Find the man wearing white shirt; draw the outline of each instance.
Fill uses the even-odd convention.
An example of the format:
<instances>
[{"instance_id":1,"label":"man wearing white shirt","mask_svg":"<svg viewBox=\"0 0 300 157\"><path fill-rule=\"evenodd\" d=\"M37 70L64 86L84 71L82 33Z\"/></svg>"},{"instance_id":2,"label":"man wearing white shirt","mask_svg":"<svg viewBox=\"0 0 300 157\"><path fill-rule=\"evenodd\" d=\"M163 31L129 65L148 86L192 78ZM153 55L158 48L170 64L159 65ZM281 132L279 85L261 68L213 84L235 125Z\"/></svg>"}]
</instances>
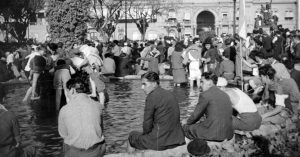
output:
<instances>
[{"instance_id":1,"label":"man wearing white shirt","mask_svg":"<svg viewBox=\"0 0 300 157\"><path fill-rule=\"evenodd\" d=\"M245 93L239 89L237 88L224 88L227 84L227 80L225 78L219 77L218 80L217 86L218 86L229 96L232 103L232 107L238 112L238 116L232 116L232 120L233 128L234 130L245 131L252 131L257 129L261 126L262 118L258 112L257 108L255 104L251 98Z\"/></svg>"},{"instance_id":2,"label":"man wearing white shirt","mask_svg":"<svg viewBox=\"0 0 300 157\"><path fill-rule=\"evenodd\" d=\"M58 119L58 130L60 135L64 141L64 157L102 157L105 152L105 142L101 126L101 118L102 110L104 106L93 100L85 93L85 88L82 80L78 79L70 79L67 83L67 94L66 94L69 99L69 101L60 111Z\"/></svg>"}]
</instances>

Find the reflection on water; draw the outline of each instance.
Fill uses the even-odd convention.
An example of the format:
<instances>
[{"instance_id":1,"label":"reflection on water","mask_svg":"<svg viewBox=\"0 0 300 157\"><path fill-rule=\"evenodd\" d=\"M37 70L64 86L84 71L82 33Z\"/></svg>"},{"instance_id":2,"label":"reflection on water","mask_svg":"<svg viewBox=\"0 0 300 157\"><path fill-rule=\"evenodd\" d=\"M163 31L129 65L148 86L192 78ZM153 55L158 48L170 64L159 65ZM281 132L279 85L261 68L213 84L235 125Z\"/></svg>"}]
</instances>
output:
<instances>
[{"instance_id":1,"label":"reflection on water","mask_svg":"<svg viewBox=\"0 0 300 157\"><path fill-rule=\"evenodd\" d=\"M32 102L28 104L23 104L22 99L29 85L21 84L13 85L8 87L7 97L4 105L10 110L14 112L17 115L20 125L22 140L26 145L35 145L38 150L38 155L44 157L57 156L61 153L62 140L59 136L57 129L57 117L53 111L46 107L47 104L54 105L53 97L49 96L47 98L47 102L44 101L40 102ZM129 132L136 130L142 131L142 125L144 109L145 95L141 88L141 82L138 80L128 80L124 81L111 82L107 84L108 90L110 97L110 101L104 111L104 134L107 144L107 153L123 152L126 148L122 145L127 139ZM178 100L181 111L181 118L187 118L188 116L193 110L197 102L199 94L199 90L195 88L194 89L186 88L174 88L171 81L162 81L160 85L164 88L172 91Z\"/></svg>"}]
</instances>

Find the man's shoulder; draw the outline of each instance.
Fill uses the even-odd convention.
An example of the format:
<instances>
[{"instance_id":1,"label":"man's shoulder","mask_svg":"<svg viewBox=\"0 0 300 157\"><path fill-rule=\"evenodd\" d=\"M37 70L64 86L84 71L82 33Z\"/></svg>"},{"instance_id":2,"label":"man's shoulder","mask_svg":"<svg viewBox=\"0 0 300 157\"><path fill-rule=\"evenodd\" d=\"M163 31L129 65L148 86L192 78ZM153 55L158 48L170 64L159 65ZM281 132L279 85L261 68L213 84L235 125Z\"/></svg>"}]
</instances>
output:
<instances>
[{"instance_id":1,"label":"man's shoulder","mask_svg":"<svg viewBox=\"0 0 300 157\"><path fill-rule=\"evenodd\" d=\"M151 95L154 99L159 97L168 98L169 98L173 95L171 91L165 89L160 87L156 88L158 89L155 89Z\"/></svg>"}]
</instances>

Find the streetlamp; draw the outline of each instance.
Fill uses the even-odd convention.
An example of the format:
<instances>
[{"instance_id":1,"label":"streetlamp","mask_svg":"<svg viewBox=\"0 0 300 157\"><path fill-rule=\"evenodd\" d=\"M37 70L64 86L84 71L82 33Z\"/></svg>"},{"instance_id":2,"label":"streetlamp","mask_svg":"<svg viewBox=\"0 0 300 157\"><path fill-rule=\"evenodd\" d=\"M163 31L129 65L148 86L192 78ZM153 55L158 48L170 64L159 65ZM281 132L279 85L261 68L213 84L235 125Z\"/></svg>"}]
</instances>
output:
<instances>
[{"instance_id":1,"label":"streetlamp","mask_svg":"<svg viewBox=\"0 0 300 157\"><path fill-rule=\"evenodd\" d=\"M234 7L233 10L233 35L235 35L236 31L236 0L233 0Z\"/></svg>"},{"instance_id":2,"label":"streetlamp","mask_svg":"<svg viewBox=\"0 0 300 157\"><path fill-rule=\"evenodd\" d=\"M125 41L127 41L127 2L128 1L124 0L125 4Z\"/></svg>"}]
</instances>

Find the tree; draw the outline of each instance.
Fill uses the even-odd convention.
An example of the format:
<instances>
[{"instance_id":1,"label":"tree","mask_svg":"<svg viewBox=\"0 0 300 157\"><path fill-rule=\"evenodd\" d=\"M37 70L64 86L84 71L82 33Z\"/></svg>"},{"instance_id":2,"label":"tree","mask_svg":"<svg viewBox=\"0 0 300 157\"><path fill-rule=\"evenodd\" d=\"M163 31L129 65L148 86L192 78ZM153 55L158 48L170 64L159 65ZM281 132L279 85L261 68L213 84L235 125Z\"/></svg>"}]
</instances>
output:
<instances>
[{"instance_id":1,"label":"tree","mask_svg":"<svg viewBox=\"0 0 300 157\"><path fill-rule=\"evenodd\" d=\"M142 40L146 39L145 38L146 31L149 26L149 23L156 19L156 16L162 14L165 7L164 2L161 0L127 0L127 1L129 8L126 10L125 11L129 16L135 23L138 29L142 36Z\"/></svg>"},{"instance_id":2,"label":"tree","mask_svg":"<svg viewBox=\"0 0 300 157\"><path fill-rule=\"evenodd\" d=\"M24 41L26 35L26 31L30 21L31 20L36 18L36 12L41 9L42 9L44 5L44 1L42 0L1 0L0 5L0 14L4 19L4 23L2 23L0 28L5 29L7 37L9 33L10 34L16 39L20 42Z\"/></svg>"},{"instance_id":3,"label":"tree","mask_svg":"<svg viewBox=\"0 0 300 157\"><path fill-rule=\"evenodd\" d=\"M166 13L168 13L169 9L175 9L182 0L126 0L129 4L128 3L129 9L125 11L127 12L127 13L135 23L138 29L142 36L142 40L145 40L145 35L150 23L155 21L157 20L157 16L160 16Z\"/></svg>"},{"instance_id":4,"label":"tree","mask_svg":"<svg viewBox=\"0 0 300 157\"><path fill-rule=\"evenodd\" d=\"M81 43L86 39L87 29L88 29L87 24L89 20L89 16L91 4L91 0L49 0L49 3L48 8L46 12L46 16L49 27L50 38L54 41L54 40L62 42Z\"/></svg>"},{"instance_id":5,"label":"tree","mask_svg":"<svg viewBox=\"0 0 300 157\"><path fill-rule=\"evenodd\" d=\"M90 17L91 18L91 22L93 26L102 36L106 36L109 39L112 35L116 28L116 26L120 17L120 11L122 4L122 0L93 0L92 11L93 15L92 13Z\"/></svg>"}]
</instances>

